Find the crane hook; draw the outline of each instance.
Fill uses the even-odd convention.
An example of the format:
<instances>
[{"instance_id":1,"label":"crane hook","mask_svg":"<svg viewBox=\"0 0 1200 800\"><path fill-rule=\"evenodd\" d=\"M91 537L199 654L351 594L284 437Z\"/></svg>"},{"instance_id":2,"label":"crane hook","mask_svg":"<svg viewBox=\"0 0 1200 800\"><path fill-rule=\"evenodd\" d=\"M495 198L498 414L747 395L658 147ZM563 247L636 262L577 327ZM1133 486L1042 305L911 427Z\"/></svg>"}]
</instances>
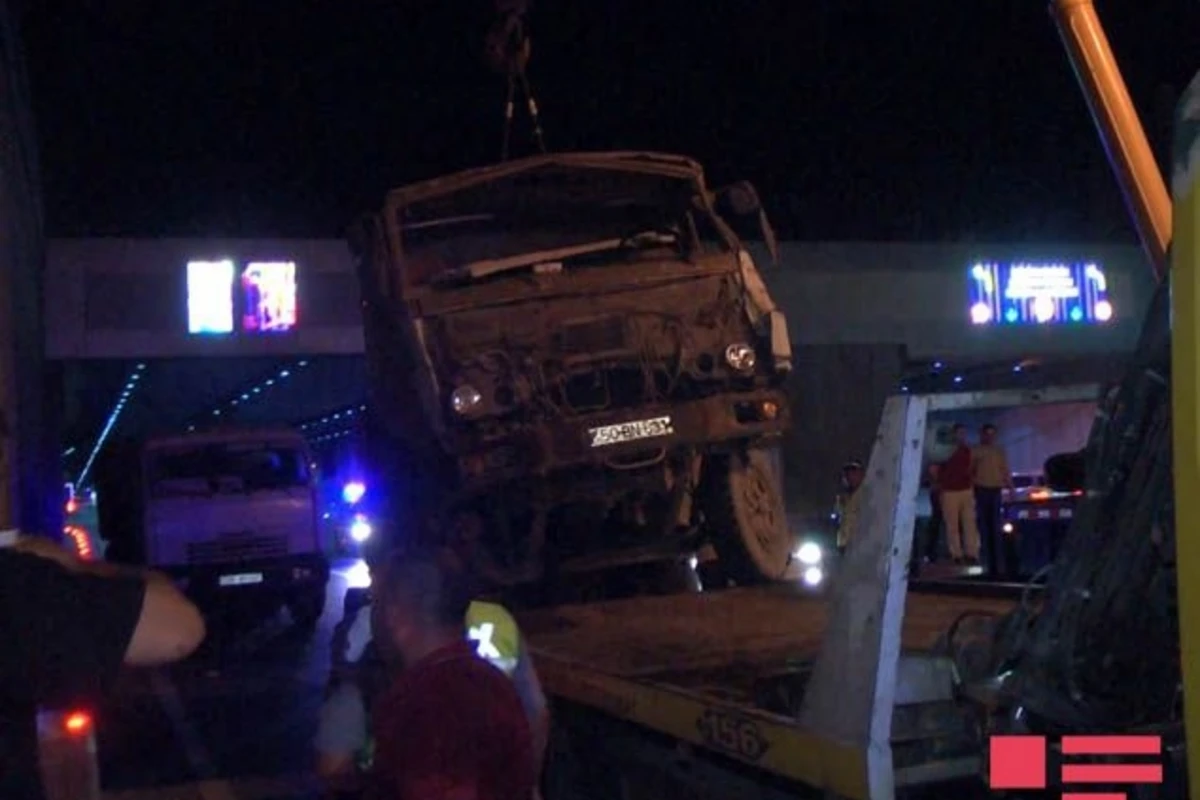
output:
<instances>
[{"instance_id":1,"label":"crane hook","mask_svg":"<svg viewBox=\"0 0 1200 800\"><path fill-rule=\"evenodd\" d=\"M504 111L504 123L501 156L502 161L507 159L518 83L525 97L527 109L532 123L534 139L540 151L546 152L537 104L532 92L526 71L531 52L531 43L524 24L524 17L529 8L530 0L495 0L495 5L499 18L488 33L485 46L485 55L491 66L506 76L507 84L507 94Z\"/></svg>"}]
</instances>

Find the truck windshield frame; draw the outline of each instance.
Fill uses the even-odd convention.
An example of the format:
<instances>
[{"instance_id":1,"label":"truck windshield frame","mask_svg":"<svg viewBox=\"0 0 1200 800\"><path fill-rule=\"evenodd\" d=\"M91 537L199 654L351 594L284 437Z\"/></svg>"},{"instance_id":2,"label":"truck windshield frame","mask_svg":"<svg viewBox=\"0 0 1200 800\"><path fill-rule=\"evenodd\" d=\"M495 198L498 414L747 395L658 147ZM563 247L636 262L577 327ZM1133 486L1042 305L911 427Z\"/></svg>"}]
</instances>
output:
<instances>
[{"instance_id":1,"label":"truck windshield frame","mask_svg":"<svg viewBox=\"0 0 1200 800\"><path fill-rule=\"evenodd\" d=\"M573 269L665 257L675 262L690 261L698 254L736 251L737 243L726 237L711 208L701 201L696 183L673 175L552 165L447 190L394 208L394 222L400 238L400 279L406 294L429 289L451 290L457 285L477 283L481 278L527 270L537 264L553 262L569 272ZM482 262L511 262L480 277L472 267ZM536 255L557 252L564 254L540 259Z\"/></svg>"},{"instance_id":2,"label":"truck windshield frame","mask_svg":"<svg viewBox=\"0 0 1200 800\"><path fill-rule=\"evenodd\" d=\"M303 448L290 442L201 442L195 445L154 449L147 454L147 472L151 497L158 498L204 497L245 494L266 491L284 491L309 488L312 482L309 460Z\"/></svg>"}]
</instances>

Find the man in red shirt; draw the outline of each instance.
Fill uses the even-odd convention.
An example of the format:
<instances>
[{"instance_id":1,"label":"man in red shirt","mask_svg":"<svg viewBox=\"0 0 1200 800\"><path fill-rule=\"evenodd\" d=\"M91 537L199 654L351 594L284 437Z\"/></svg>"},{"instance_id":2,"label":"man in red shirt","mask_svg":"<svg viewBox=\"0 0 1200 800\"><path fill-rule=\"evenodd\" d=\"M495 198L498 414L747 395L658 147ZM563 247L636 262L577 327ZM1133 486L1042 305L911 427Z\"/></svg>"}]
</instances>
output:
<instances>
[{"instance_id":1,"label":"man in red shirt","mask_svg":"<svg viewBox=\"0 0 1200 800\"><path fill-rule=\"evenodd\" d=\"M978 565L980 544L975 509L972 451L967 441L967 430L964 425L958 424L953 427L956 446L952 454L942 465L939 471L940 499L946 531L948 548L955 563Z\"/></svg>"},{"instance_id":2,"label":"man in red shirt","mask_svg":"<svg viewBox=\"0 0 1200 800\"><path fill-rule=\"evenodd\" d=\"M373 608L374 639L384 656L403 666L390 688L378 699L373 715L376 749L373 782L375 800L531 800L535 785L532 733L513 683L501 672L478 656L470 643L464 640L462 628L470 596L450 581L434 559L425 556L398 554L386 563L375 583L378 593Z\"/></svg>"}]
</instances>

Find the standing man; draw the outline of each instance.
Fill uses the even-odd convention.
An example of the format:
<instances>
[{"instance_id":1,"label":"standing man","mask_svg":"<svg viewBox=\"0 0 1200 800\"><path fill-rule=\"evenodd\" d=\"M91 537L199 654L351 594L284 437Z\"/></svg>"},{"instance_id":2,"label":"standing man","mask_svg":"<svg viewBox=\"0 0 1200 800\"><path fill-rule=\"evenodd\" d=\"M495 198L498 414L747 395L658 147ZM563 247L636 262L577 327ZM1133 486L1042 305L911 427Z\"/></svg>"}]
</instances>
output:
<instances>
[{"instance_id":1,"label":"standing man","mask_svg":"<svg viewBox=\"0 0 1200 800\"><path fill-rule=\"evenodd\" d=\"M318 774L333 797L358 791L358 783L373 759L374 749L369 729L369 710L381 681L387 681L388 667L382 662L372 641L370 597L365 597L361 605L346 609L346 617L336 626L333 644L333 675L321 712L315 742ZM445 548L439 555L438 566L473 598L467 608L463 631L479 656L509 677L519 697L532 732L535 775L541 776L549 735L549 707L529 652L514 618L501 604L480 599L472 589L481 582L470 573L472 539L458 537L458 548ZM372 561L372 575L377 578L379 567Z\"/></svg>"},{"instance_id":2,"label":"standing man","mask_svg":"<svg viewBox=\"0 0 1200 800\"><path fill-rule=\"evenodd\" d=\"M1005 537L1002 530L1002 495L1004 490L1012 488L1013 482L1005 451L996 441L998 427L988 422L980 429L980 443L973 449L972 459L975 501L978 513L979 526L985 550L986 567L991 578L1015 578L1018 570L1017 555L1009 537Z\"/></svg>"},{"instance_id":3,"label":"standing man","mask_svg":"<svg viewBox=\"0 0 1200 800\"><path fill-rule=\"evenodd\" d=\"M471 599L456 588L434 559L414 554L400 554L388 560L377 580L372 626L380 653L403 667L378 700L372 716L376 747L372 781L378 800L530 800L535 791L534 746L529 723L514 685L502 672L481 658L463 635L463 623Z\"/></svg>"},{"instance_id":4,"label":"standing man","mask_svg":"<svg viewBox=\"0 0 1200 800\"><path fill-rule=\"evenodd\" d=\"M977 526L974 492L972 449L968 444L966 426L956 423L953 432L956 445L952 455L940 466L940 496L946 529L948 549L956 565L979 565L979 534Z\"/></svg>"},{"instance_id":5,"label":"standing man","mask_svg":"<svg viewBox=\"0 0 1200 800\"><path fill-rule=\"evenodd\" d=\"M843 556L850 541L856 534L859 516L861 491L859 491L864 477L863 464L857 460L851 460L844 465L842 471L843 492L838 496L838 511L837 550Z\"/></svg>"}]
</instances>

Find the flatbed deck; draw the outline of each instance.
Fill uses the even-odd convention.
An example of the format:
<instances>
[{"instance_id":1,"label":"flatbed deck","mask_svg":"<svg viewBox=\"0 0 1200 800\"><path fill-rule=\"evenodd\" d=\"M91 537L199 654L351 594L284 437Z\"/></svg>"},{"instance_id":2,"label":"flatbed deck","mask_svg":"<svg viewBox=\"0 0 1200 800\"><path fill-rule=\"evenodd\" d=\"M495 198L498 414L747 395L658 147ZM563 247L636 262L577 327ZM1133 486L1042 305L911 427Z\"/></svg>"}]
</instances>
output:
<instances>
[{"instance_id":1,"label":"flatbed deck","mask_svg":"<svg viewBox=\"0 0 1200 800\"><path fill-rule=\"evenodd\" d=\"M827 787L846 797L867 797L861 749L804 727L798 716L806 681L818 655L827 624L827 601L792 584L769 587L609 601L529 612L517 616L549 695L736 759L777 776L812 786ZM968 611L1001 614L1014 608L1016 600L911 593L907 596L901 645L905 651L930 651L960 615Z\"/></svg>"},{"instance_id":2,"label":"flatbed deck","mask_svg":"<svg viewBox=\"0 0 1200 800\"><path fill-rule=\"evenodd\" d=\"M629 680L682 671L707 670L724 666L773 665L815 658L826 627L826 600L794 586L781 585L763 588L636 598L554 608L521 615L520 624L538 661L585 668ZM902 642L907 650L928 650L962 612L974 610L1002 613L1014 608L1014 600L913 593L907 597Z\"/></svg>"}]
</instances>

